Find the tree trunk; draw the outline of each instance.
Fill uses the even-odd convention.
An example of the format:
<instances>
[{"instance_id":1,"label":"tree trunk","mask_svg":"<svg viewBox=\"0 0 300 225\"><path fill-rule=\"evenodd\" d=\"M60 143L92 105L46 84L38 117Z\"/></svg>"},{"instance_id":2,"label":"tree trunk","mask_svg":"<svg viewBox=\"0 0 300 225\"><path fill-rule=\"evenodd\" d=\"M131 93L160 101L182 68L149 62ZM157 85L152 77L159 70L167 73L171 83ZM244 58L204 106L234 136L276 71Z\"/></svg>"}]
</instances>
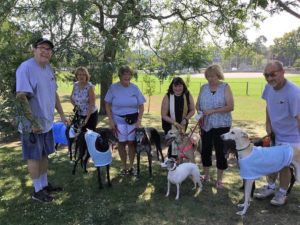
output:
<instances>
[{"instance_id":1,"label":"tree trunk","mask_svg":"<svg viewBox=\"0 0 300 225\"><path fill-rule=\"evenodd\" d=\"M105 103L104 99L107 92L109 88L112 83L113 74L115 70L114 66L113 66L115 63L116 49L112 47L111 43L108 41L105 45L103 60L102 64L103 64L101 72L101 79L100 86L101 84L100 91L100 106L99 113L100 115L104 115L106 114L105 107Z\"/></svg>"},{"instance_id":2,"label":"tree trunk","mask_svg":"<svg viewBox=\"0 0 300 225\"><path fill-rule=\"evenodd\" d=\"M148 114L150 110L150 105L151 101L150 100L151 100L151 96L148 96L149 100L148 106Z\"/></svg>"},{"instance_id":3,"label":"tree trunk","mask_svg":"<svg viewBox=\"0 0 300 225\"><path fill-rule=\"evenodd\" d=\"M105 103L104 99L107 92L107 91L112 83L112 79L108 80L102 80L100 84L101 85L100 92L100 106L99 113L100 115L104 115L106 114L105 107ZM114 73L111 73L110 77L112 78L112 74Z\"/></svg>"}]
</instances>

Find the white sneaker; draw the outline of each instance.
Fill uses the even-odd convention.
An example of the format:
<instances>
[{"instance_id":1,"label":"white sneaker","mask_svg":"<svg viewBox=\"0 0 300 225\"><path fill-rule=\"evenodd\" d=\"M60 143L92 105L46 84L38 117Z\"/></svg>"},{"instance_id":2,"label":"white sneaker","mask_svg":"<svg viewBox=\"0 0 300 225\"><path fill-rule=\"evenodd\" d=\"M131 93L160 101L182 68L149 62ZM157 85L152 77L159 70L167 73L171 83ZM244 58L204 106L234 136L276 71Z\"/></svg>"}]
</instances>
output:
<instances>
[{"instance_id":1,"label":"white sneaker","mask_svg":"<svg viewBox=\"0 0 300 225\"><path fill-rule=\"evenodd\" d=\"M283 193L279 191L277 191L275 195L272 199L270 203L273 205L280 206L284 205L286 203L287 199L287 198L286 194Z\"/></svg>"},{"instance_id":2,"label":"white sneaker","mask_svg":"<svg viewBox=\"0 0 300 225\"><path fill-rule=\"evenodd\" d=\"M271 196L275 194L275 189L269 187L268 185L264 185L263 187L259 189L254 193L254 197L258 199L263 199Z\"/></svg>"}]
</instances>

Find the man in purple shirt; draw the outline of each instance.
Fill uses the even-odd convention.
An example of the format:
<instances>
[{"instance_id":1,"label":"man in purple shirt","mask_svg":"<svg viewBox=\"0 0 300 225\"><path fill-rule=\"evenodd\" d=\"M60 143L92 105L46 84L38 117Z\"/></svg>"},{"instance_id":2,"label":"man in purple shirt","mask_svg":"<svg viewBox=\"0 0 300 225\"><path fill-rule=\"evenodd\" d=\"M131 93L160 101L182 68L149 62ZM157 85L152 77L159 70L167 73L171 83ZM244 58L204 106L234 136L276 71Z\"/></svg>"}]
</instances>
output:
<instances>
[{"instance_id":1,"label":"man in purple shirt","mask_svg":"<svg viewBox=\"0 0 300 225\"><path fill-rule=\"evenodd\" d=\"M274 132L276 145L289 144L292 146L300 146L300 88L293 83L285 79L283 66L281 62L276 60L274 60L267 63L264 71L264 75L267 83L263 92L262 98L266 100L267 107L266 112L266 130L268 135ZM275 183L278 173L269 175L267 179L269 183L255 193L255 198L264 198L275 195L271 200L271 204L279 206L284 205L287 200L287 191L291 177L289 166L282 168L279 174L280 183L277 192Z\"/></svg>"},{"instance_id":2,"label":"man in purple shirt","mask_svg":"<svg viewBox=\"0 0 300 225\"><path fill-rule=\"evenodd\" d=\"M52 129L52 125L54 118L54 109L56 108L60 116L62 121L67 122L63 112L62 107L57 92L57 87L54 72L49 64L53 51L54 46L52 42L44 38L40 38L32 45L33 57L23 62L18 68L16 72L16 98L20 108L19 123L19 130L21 135L23 159L27 161L28 171L32 180L34 188L32 199L42 202L51 202L53 199L49 192L63 190L59 187L55 187L48 182L48 155L54 152L54 139Z\"/></svg>"}]
</instances>

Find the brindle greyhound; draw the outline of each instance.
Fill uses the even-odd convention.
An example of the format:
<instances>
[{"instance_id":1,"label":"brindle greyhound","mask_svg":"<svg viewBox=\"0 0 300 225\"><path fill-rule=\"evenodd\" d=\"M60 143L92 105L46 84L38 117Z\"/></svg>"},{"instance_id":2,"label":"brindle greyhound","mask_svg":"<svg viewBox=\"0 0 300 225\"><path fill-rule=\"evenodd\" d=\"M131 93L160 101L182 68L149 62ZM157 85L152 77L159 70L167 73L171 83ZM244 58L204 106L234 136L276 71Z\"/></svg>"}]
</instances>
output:
<instances>
[{"instance_id":1,"label":"brindle greyhound","mask_svg":"<svg viewBox=\"0 0 300 225\"><path fill-rule=\"evenodd\" d=\"M152 160L151 145L155 144L156 148L157 158L159 161L159 154L161 157L161 161L164 162L164 157L162 153L162 150L160 136L157 130L154 128L148 127L150 128L137 128L136 131L136 139L135 137L136 143L137 163L137 176L141 175L140 174L140 156L141 152L145 151L147 154L148 158L149 170L149 174L151 178L152 176Z\"/></svg>"}]
</instances>

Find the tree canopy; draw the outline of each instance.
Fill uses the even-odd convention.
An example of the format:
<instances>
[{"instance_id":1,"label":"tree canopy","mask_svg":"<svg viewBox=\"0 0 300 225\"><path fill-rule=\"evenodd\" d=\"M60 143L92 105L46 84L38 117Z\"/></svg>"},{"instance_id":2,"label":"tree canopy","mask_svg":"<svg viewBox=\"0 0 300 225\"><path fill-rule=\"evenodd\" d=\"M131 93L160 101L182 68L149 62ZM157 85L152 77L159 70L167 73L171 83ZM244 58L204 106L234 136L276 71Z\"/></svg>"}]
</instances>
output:
<instances>
[{"instance_id":1,"label":"tree canopy","mask_svg":"<svg viewBox=\"0 0 300 225\"><path fill-rule=\"evenodd\" d=\"M207 60L218 57L217 50L209 54L203 44L206 38L212 40L214 44L223 44L227 46L233 43L237 44L246 42L245 31L247 24L261 20L259 9L264 9L271 13L275 13L281 10L286 10L296 16L300 3L295 0L284 1L276 0L256 0L248 2L232 0L215 0L211 1L203 0L152 0L80 0L72 1L50 0L7 0L1 5L0 14L0 66L6 70L1 74L2 82L0 89L1 109L0 116L7 115L13 105L15 70L20 63L31 55L30 44L36 37L47 36L55 43L55 51L53 62L57 70L64 68L71 70L80 65L87 66L96 82L101 84L101 104L100 111L104 114L104 97L108 88L111 84L113 75L117 68L122 64L131 63L128 49L137 43L141 43L155 50L159 59L156 65L163 65L166 69L160 71L162 77L172 72L171 66L194 68L200 67ZM173 42L173 46L168 45Z\"/></svg>"},{"instance_id":2,"label":"tree canopy","mask_svg":"<svg viewBox=\"0 0 300 225\"><path fill-rule=\"evenodd\" d=\"M220 0L212 1L200 0L168 1L124 0L112 1L108 0L96 1L85 0L71 1L49 0L34 0L32 1L20 0L10 15L10 19L21 26L25 29L44 34L49 36L56 44L56 57L60 63L64 63L71 67L83 63L94 71L93 76L97 77L101 84L101 95L102 101L106 92L112 81L112 75L121 62L123 63L127 60L117 60L129 43L133 43L140 39L147 44L157 29L163 28L173 21L182 21L182 25L189 25L216 40L221 36L225 37L228 42L245 40L244 31L245 28L244 23L250 19L254 20L259 18L255 10L256 5L251 3L247 4L239 2L235 0ZM101 103L101 111L104 112L103 101Z\"/></svg>"}]
</instances>

